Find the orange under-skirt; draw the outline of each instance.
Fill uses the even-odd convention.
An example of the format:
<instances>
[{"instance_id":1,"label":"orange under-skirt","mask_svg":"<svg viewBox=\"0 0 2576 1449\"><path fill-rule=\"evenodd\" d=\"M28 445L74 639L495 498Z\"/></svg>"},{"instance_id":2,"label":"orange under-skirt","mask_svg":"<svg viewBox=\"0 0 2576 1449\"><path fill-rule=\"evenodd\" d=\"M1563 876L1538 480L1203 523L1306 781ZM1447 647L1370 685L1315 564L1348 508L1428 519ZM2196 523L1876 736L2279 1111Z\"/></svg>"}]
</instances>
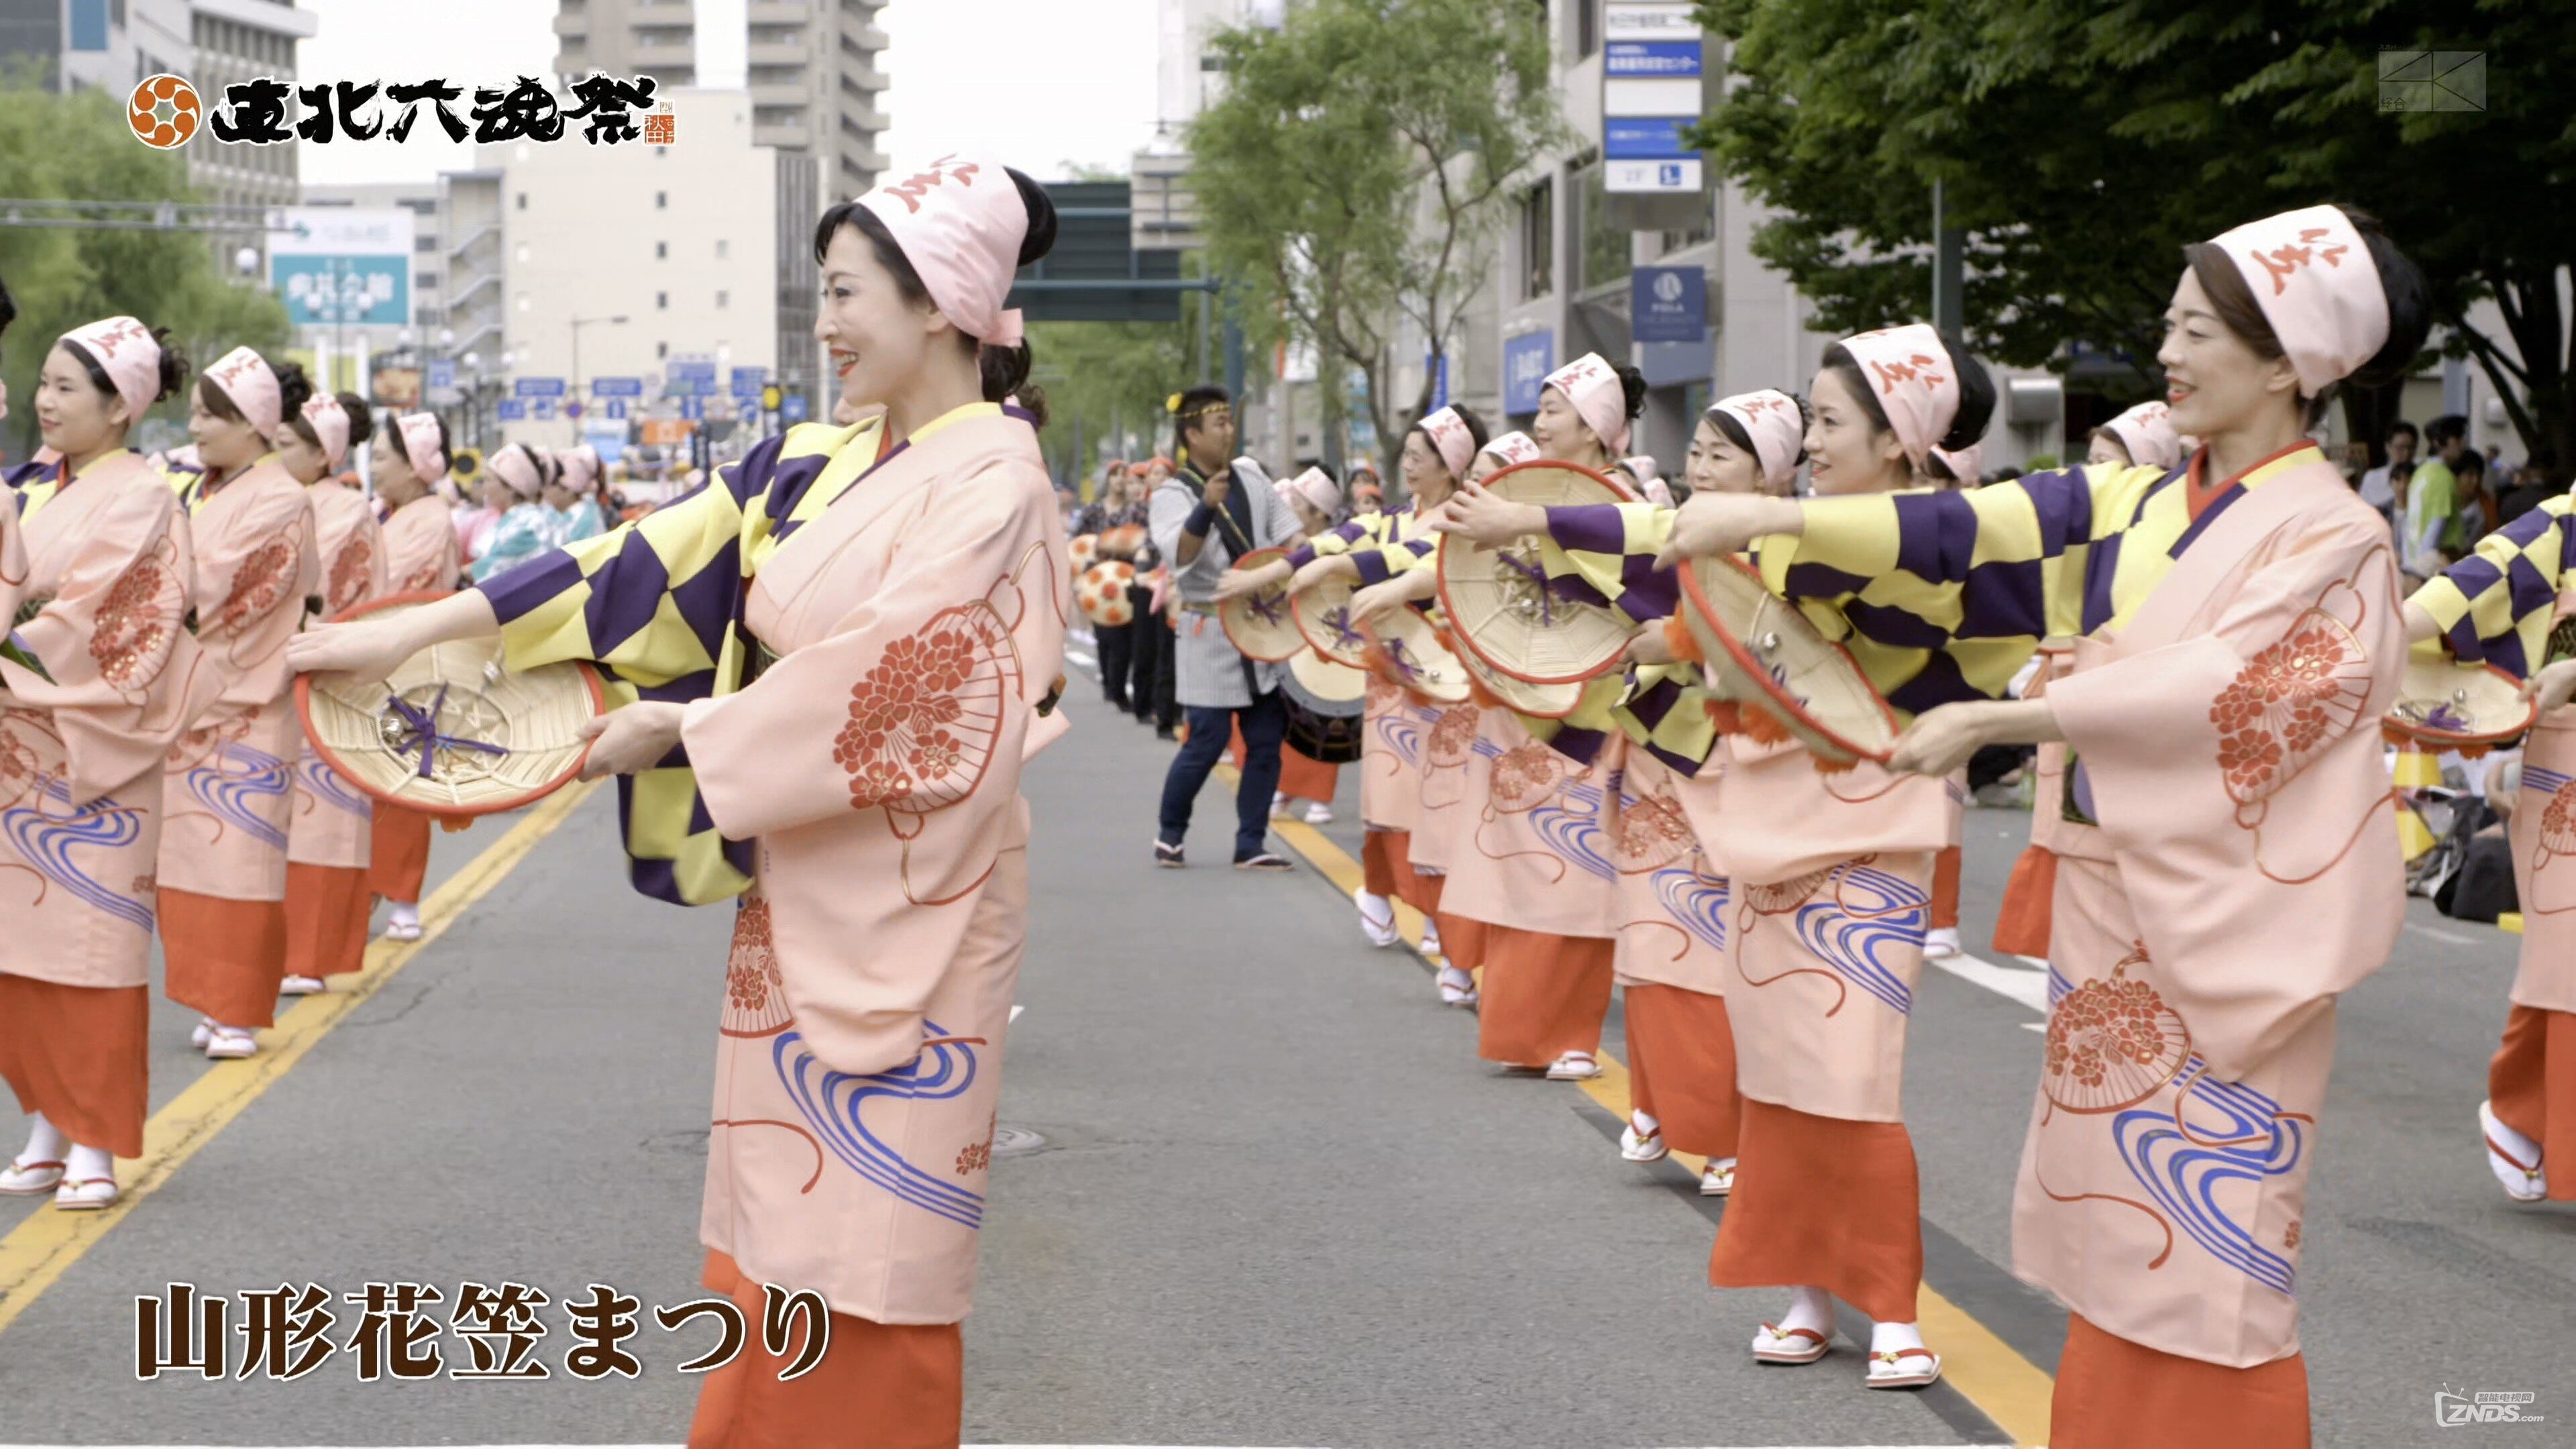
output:
<instances>
[{"instance_id":1,"label":"orange under-skirt","mask_svg":"<svg viewBox=\"0 0 2576 1449\"><path fill-rule=\"evenodd\" d=\"M2016 861L2001 900L1993 943L1999 953L2038 959L2048 959L2058 856L2044 846L2026 846Z\"/></svg>"},{"instance_id":2,"label":"orange under-skirt","mask_svg":"<svg viewBox=\"0 0 2576 1449\"><path fill-rule=\"evenodd\" d=\"M1418 872L1412 869L1408 858L1398 877L1400 897L1426 915L1437 916L1445 887L1445 874ZM1409 831L1398 835L1408 846L1396 847L1409 855Z\"/></svg>"},{"instance_id":3,"label":"orange under-skirt","mask_svg":"<svg viewBox=\"0 0 2576 1449\"><path fill-rule=\"evenodd\" d=\"M1413 902L1412 875L1408 860L1409 832L1368 829L1363 834L1362 862L1365 892L1376 896Z\"/></svg>"},{"instance_id":4,"label":"orange under-skirt","mask_svg":"<svg viewBox=\"0 0 2576 1449\"><path fill-rule=\"evenodd\" d=\"M1489 929L1486 923L1435 909L1434 919L1439 933L1442 957L1448 966L1472 973L1478 971L1485 964Z\"/></svg>"},{"instance_id":5,"label":"orange under-skirt","mask_svg":"<svg viewBox=\"0 0 2576 1449\"><path fill-rule=\"evenodd\" d=\"M1482 945L1479 1020L1479 1056L1486 1060L1524 1067L1546 1067L1568 1051L1596 1053L1614 982L1614 941L1607 938L1562 936L1487 924Z\"/></svg>"},{"instance_id":6,"label":"orange under-skirt","mask_svg":"<svg viewBox=\"0 0 2576 1449\"><path fill-rule=\"evenodd\" d=\"M1657 1120L1669 1148L1722 1160L1738 1155L1741 1114L1732 1031L1724 998L1671 985L1651 984L1626 987L1625 1026L1633 1106Z\"/></svg>"},{"instance_id":7,"label":"orange under-skirt","mask_svg":"<svg viewBox=\"0 0 2576 1449\"><path fill-rule=\"evenodd\" d=\"M2501 1122L2540 1144L2542 1165L2558 1164L2550 1176L2547 1200L2576 1201L2576 1015L2515 1004L2510 1010L2499 1050L2491 1061L2489 1091L2492 1111Z\"/></svg>"},{"instance_id":8,"label":"orange under-skirt","mask_svg":"<svg viewBox=\"0 0 2576 1449\"><path fill-rule=\"evenodd\" d=\"M372 904L368 867L338 867L289 862L286 901L286 975L319 978L362 970Z\"/></svg>"},{"instance_id":9,"label":"orange under-skirt","mask_svg":"<svg viewBox=\"0 0 2576 1449\"><path fill-rule=\"evenodd\" d=\"M418 904L429 858L432 816L378 800L373 808L369 887L371 893L394 903Z\"/></svg>"},{"instance_id":10,"label":"orange under-skirt","mask_svg":"<svg viewBox=\"0 0 2576 1449\"><path fill-rule=\"evenodd\" d=\"M2051 1449L2302 1449L2311 1444L2308 1383L2303 1354L2242 1370L2174 1355L2117 1337L2072 1314L2055 1381L2049 1442Z\"/></svg>"},{"instance_id":11,"label":"orange under-skirt","mask_svg":"<svg viewBox=\"0 0 2576 1449\"><path fill-rule=\"evenodd\" d=\"M1956 929L1960 922L1960 902L1963 849L1958 846L1950 846L1936 853L1934 873L1931 892L1929 925L1931 929Z\"/></svg>"},{"instance_id":12,"label":"orange under-skirt","mask_svg":"<svg viewBox=\"0 0 2576 1449\"><path fill-rule=\"evenodd\" d=\"M197 1011L219 1024L249 1028L271 1027L285 968L286 913L283 901L248 901L202 895L162 886L158 893L158 913L165 958L165 993L172 1001Z\"/></svg>"},{"instance_id":13,"label":"orange under-skirt","mask_svg":"<svg viewBox=\"0 0 2576 1449\"><path fill-rule=\"evenodd\" d=\"M963 1352L960 1325L890 1325L836 1312L829 1315L829 1344L820 1362L807 1373L782 1383L778 1375L793 1362L809 1319L799 1314L784 1359L767 1354L763 1334L765 1311L763 1285L744 1279L728 1254L709 1251L703 1281L706 1287L729 1296L745 1315L748 1331L743 1349L730 1363L705 1374L687 1442L690 1449L955 1449L962 1436Z\"/></svg>"},{"instance_id":14,"label":"orange under-skirt","mask_svg":"<svg viewBox=\"0 0 2576 1449\"><path fill-rule=\"evenodd\" d=\"M141 1156L148 1101L149 992L147 986L92 988L0 973L0 1075L12 1088L24 1113L40 1112L76 1144L107 1149L120 1158Z\"/></svg>"},{"instance_id":15,"label":"orange under-skirt","mask_svg":"<svg viewBox=\"0 0 2576 1449\"><path fill-rule=\"evenodd\" d=\"M1828 1118L1753 1099L1742 1101L1738 1174L1712 1253L1709 1281L1719 1287L1822 1287L1877 1322L1912 1323L1923 1263L1916 1159L1904 1124Z\"/></svg>"}]
</instances>

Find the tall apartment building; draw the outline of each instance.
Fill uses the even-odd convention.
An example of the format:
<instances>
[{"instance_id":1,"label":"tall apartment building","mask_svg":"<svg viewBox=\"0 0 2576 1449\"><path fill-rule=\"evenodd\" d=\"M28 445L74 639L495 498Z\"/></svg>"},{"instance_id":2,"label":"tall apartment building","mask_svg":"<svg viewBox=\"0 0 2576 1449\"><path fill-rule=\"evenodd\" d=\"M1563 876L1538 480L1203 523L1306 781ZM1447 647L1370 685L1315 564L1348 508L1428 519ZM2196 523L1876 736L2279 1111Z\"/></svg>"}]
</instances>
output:
<instances>
[{"instance_id":1,"label":"tall apartment building","mask_svg":"<svg viewBox=\"0 0 2576 1449\"><path fill-rule=\"evenodd\" d=\"M754 144L772 151L776 275L774 327L780 342L776 377L785 391L809 395L819 415L828 411L822 353L811 341L820 278L810 248L811 227L829 198L853 197L871 188L887 161L876 142L888 123L877 102L886 84L877 66L888 39L874 21L885 0L747 0L745 59ZM691 0L557 0L558 73L571 77L599 71L623 75L650 74L666 88L694 86L699 80L696 10Z\"/></svg>"}]
</instances>

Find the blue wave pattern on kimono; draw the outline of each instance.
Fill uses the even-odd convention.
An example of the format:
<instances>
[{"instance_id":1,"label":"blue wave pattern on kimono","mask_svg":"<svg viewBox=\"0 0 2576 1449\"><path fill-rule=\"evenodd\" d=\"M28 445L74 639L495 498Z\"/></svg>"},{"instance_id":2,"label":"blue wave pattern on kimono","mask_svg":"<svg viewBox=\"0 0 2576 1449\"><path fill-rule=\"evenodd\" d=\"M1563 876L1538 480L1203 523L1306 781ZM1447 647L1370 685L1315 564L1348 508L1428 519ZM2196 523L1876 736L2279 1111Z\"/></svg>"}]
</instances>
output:
<instances>
[{"instance_id":1,"label":"blue wave pattern on kimono","mask_svg":"<svg viewBox=\"0 0 2576 1449\"><path fill-rule=\"evenodd\" d=\"M290 785L286 765L281 759L237 742L225 742L218 750L216 768L202 765L190 768L183 778L190 795L215 816L262 843L281 850L288 846L285 832L258 811L262 799L282 799Z\"/></svg>"},{"instance_id":2,"label":"blue wave pattern on kimono","mask_svg":"<svg viewBox=\"0 0 2576 1449\"><path fill-rule=\"evenodd\" d=\"M1423 725L1408 706L1399 705L1380 716L1375 725L1378 738L1408 769L1418 767Z\"/></svg>"},{"instance_id":3,"label":"blue wave pattern on kimono","mask_svg":"<svg viewBox=\"0 0 2576 1449\"><path fill-rule=\"evenodd\" d=\"M142 830L139 818L110 797L100 797L80 814L67 819L46 814L42 809L14 808L0 813L0 825L23 860L48 880L65 888L82 901L149 934L154 928L155 914L151 904L116 892L83 870L71 857L74 847L89 846L111 851L133 844ZM69 806L69 788L50 776L40 783L44 797Z\"/></svg>"},{"instance_id":4,"label":"blue wave pattern on kimono","mask_svg":"<svg viewBox=\"0 0 2576 1449\"><path fill-rule=\"evenodd\" d=\"M2138 1183L2174 1217L2176 1225L2211 1255L2267 1287L2295 1297L2295 1270L2290 1261L2260 1244L2216 1202L2217 1189L2232 1181L2254 1182L2295 1171L2304 1153L2304 1122L2283 1119L2279 1102L2245 1085L2211 1080L2206 1062L2195 1052L2182 1067L2178 1100L2172 1109L2137 1107L2117 1114L2112 1125L2116 1147ZM2223 1119L2217 1126L2191 1120L2189 1136L2176 1125L2198 1105L2214 1110Z\"/></svg>"},{"instance_id":5,"label":"blue wave pattern on kimono","mask_svg":"<svg viewBox=\"0 0 2576 1449\"><path fill-rule=\"evenodd\" d=\"M864 1103L873 1098L930 1101L958 1098L972 1086L979 1068L976 1053L968 1043L945 1042L926 1048L921 1058L889 1072L858 1077L824 1067L805 1046L801 1033L790 1029L773 1040L773 1062L783 1087L837 1157L859 1176L902 1201L979 1231L985 1199L908 1161L869 1130L863 1118ZM923 1022L932 1039L949 1035L936 1022Z\"/></svg>"},{"instance_id":6,"label":"blue wave pattern on kimono","mask_svg":"<svg viewBox=\"0 0 2576 1449\"><path fill-rule=\"evenodd\" d=\"M1615 879L1616 869L1607 853L1597 817L1601 799L1599 788L1571 784L1560 788L1557 798L1530 811L1531 824L1560 857L1602 879Z\"/></svg>"},{"instance_id":7,"label":"blue wave pattern on kimono","mask_svg":"<svg viewBox=\"0 0 2576 1449\"><path fill-rule=\"evenodd\" d=\"M1884 951L1922 946L1928 925L1929 893L1889 873L1863 866L1847 865L1836 869L1836 880L1828 885L1837 898L1805 904L1797 911L1797 928L1803 944L1836 972L1899 1014L1910 1015L1911 989L1904 979L1879 959ZM1866 914L1850 916L1841 904L1847 898Z\"/></svg>"},{"instance_id":8,"label":"blue wave pattern on kimono","mask_svg":"<svg viewBox=\"0 0 2576 1449\"><path fill-rule=\"evenodd\" d=\"M2571 777L2562 773L2536 768L2526 765L2522 773L2522 785L2525 790L2545 796L2553 796L2570 785Z\"/></svg>"},{"instance_id":9,"label":"blue wave pattern on kimono","mask_svg":"<svg viewBox=\"0 0 2576 1449\"><path fill-rule=\"evenodd\" d=\"M372 799L358 791L317 756L308 754L298 759L298 777L308 793L345 812L363 818L372 818Z\"/></svg>"},{"instance_id":10,"label":"blue wave pattern on kimono","mask_svg":"<svg viewBox=\"0 0 2576 1449\"><path fill-rule=\"evenodd\" d=\"M1651 880L1658 900L1673 921L1714 951L1725 951L1727 938L1724 916L1732 888L1726 879L1708 880L1689 867L1666 867L1655 872Z\"/></svg>"}]
</instances>

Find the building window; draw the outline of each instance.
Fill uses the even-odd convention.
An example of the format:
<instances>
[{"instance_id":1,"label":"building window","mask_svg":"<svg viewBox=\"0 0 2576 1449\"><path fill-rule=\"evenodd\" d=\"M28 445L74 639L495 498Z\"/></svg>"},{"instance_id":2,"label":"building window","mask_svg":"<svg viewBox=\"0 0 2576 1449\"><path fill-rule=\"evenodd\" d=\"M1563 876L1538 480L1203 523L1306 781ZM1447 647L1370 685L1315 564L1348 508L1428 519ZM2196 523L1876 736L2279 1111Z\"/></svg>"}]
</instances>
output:
<instances>
[{"instance_id":1,"label":"building window","mask_svg":"<svg viewBox=\"0 0 2576 1449\"><path fill-rule=\"evenodd\" d=\"M437 239L435 234L416 234L415 241L415 251L421 253L429 253L437 250Z\"/></svg>"},{"instance_id":2,"label":"building window","mask_svg":"<svg viewBox=\"0 0 2576 1449\"><path fill-rule=\"evenodd\" d=\"M656 343L656 361L666 359L668 354L668 345L666 341Z\"/></svg>"},{"instance_id":3,"label":"building window","mask_svg":"<svg viewBox=\"0 0 2576 1449\"><path fill-rule=\"evenodd\" d=\"M715 306L721 310L729 307L729 291L719 290L715 296Z\"/></svg>"},{"instance_id":4,"label":"building window","mask_svg":"<svg viewBox=\"0 0 2576 1449\"><path fill-rule=\"evenodd\" d=\"M729 259L729 241L725 239L718 239L715 243L715 255L718 260Z\"/></svg>"},{"instance_id":5,"label":"building window","mask_svg":"<svg viewBox=\"0 0 2576 1449\"><path fill-rule=\"evenodd\" d=\"M666 260L668 255L668 244L665 240L655 244L655 255L657 260Z\"/></svg>"},{"instance_id":6,"label":"building window","mask_svg":"<svg viewBox=\"0 0 2576 1449\"><path fill-rule=\"evenodd\" d=\"M434 290L438 284L439 276L436 272L416 272L413 279L416 288L423 291Z\"/></svg>"},{"instance_id":7,"label":"building window","mask_svg":"<svg viewBox=\"0 0 2576 1449\"><path fill-rule=\"evenodd\" d=\"M515 194L515 206L517 210L523 211L527 209L528 196L526 192L522 191Z\"/></svg>"},{"instance_id":8,"label":"building window","mask_svg":"<svg viewBox=\"0 0 2576 1449\"><path fill-rule=\"evenodd\" d=\"M667 191L656 191L655 196L655 203L656 209L667 209Z\"/></svg>"},{"instance_id":9,"label":"building window","mask_svg":"<svg viewBox=\"0 0 2576 1449\"><path fill-rule=\"evenodd\" d=\"M668 293L665 291L656 293L657 303L657 310L668 310Z\"/></svg>"},{"instance_id":10,"label":"building window","mask_svg":"<svg viewBox=\"0 0 2576 1449\"><path fill-rule=\"evenodd\" d=\"M1589 59L1601 46L1599 0L1570 0L1576 12L1576 30L1577 60Z\"/></svg>"},{"instance_id":11,"label":"building window","mask_svg":"<svg viewBox=\"0 0 2576 1449\"><path fill-rule=\"evenodd\" d=\"M71 0L69 15L70 29L68 48L74 51L106 51L109 44L109 21L107 0Z\"/></svg>"},{"instance_id":12,"label":"building window","mask_svg":"<svg viewBox=\"0 0 2576 1449\"><path fill-rule=\"evenodd\" d=\"M1520 300L1529 301L1549 295L1553 290L1555 218L1553 200L1553 178L1541 181L1524 193L1520 208L1520 255L1522 260Z\"/></svg>"}]
</instances>

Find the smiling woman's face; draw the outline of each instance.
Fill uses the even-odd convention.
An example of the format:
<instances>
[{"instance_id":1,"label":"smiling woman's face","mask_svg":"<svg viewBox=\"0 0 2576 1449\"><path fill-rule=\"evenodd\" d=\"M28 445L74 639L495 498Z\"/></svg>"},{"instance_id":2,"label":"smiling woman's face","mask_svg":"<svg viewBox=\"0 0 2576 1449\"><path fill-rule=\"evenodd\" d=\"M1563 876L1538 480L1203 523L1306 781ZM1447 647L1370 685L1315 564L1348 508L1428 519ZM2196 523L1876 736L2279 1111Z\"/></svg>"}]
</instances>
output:
<instances>
[{"instance_id":1,"label":"smiling woman's face","mask_svg":"<svg viewBox=\"0 0 2576 1449\"><path fill-rule=\"evenodd\" d=\"M1812 382L1810 394L1813 415L1805 437L1811 487L1818 496L1892 491L1909 485L1912 476L1903 448L1892 429L1879 427L1862 399L1854 391L1841 368L1820 369Z\"/></svg>"},{"instance_id":2,"label":"smiling woman's face","mask_svg":"<svg viewBox=\"0 0 2576 1449\"><path fill-rule=\"evenodd\" d=\"M835 231L822 261L823 296L814 336L828 348L841 385L841 401L854 405L885 401L904 381L920 372L930 344L946 340L950 330L931 305L905 300L892 273L877 260L875 244L855 226L845 225Z\"/></svg>"},{"instance_id":3,"label":"smiling woman's face","mask_svg":"<svg viewBox=\"0 0 2576 1449\"><path fill-rule=\"evenodd\" d=\"M2264 358L2222 322L2193 268L2185 267L2166 315L2166 334L2156 357L2166 373L2171 422L2177 433L2204 438L2241 429L2259 419L2266 408L2297 405L2296 373L2285 358Z\"/></svg>"},{"instance_id":4,"label":"smiling woman's face","mask_svg":"<svg viewBox=\"0 0 2576 1449\"><path fill-rule=\"evenodd\" d=\"M1693 495L1705 492L1743 494L1769 493L1757 457L1728 438L1713 417L1704 417L1694 432L1684 475Z\"/></svg>"}]
</instances>

